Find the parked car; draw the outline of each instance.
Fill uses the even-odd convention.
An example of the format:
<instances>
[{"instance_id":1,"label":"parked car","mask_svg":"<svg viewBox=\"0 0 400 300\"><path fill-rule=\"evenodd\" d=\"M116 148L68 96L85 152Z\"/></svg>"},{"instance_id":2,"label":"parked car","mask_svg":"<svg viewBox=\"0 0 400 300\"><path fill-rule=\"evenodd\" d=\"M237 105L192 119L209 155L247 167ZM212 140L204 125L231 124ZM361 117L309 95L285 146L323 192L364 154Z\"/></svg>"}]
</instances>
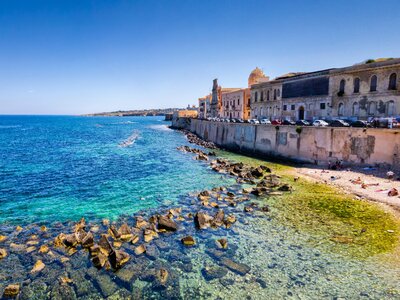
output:
<instances>
[{"instance_id":1,"label":"parked car","mask_svg":"<svg viewBox=\"0 0 400 300\"><path fill-rule=\"evenodd\" d=\"M348 127L350 126L349 123L346 122L342 120L333 120L329 125L329 126L334 127Z\"/></svg>"},{"instance_id":2,"label":"parked car","mask_svg":"<svg viewBox=\"0 0 400 300\"><path fill-rule=\"evenodd\" d=\"M353 122L349 125L352 127L363 127L361 128L371 127L371 126L367 121L361 120L357 120Z\"/></svg>"},{"instance_id":3,"label":"parked car","mask_svg":"<svg viewBox=\"0 0 400 300\"><path fill-rule=\"evenodd\" d=\"M309 122L305 120L297 120L295 124L299 126L309 126L311 125L310 122Z\"/></svg>"},{"instance_id":4,"label":"parked car","mask_svg":"<svg viewBox=\"0 0 400 300\"><path fill-rule=\"evenodd\" d=\"M237 119L237 122L240 123L244 123L244 120L242 119Z\"/></svg>"},{"instance_id":5,"label":"parked car","mask_svg":"<svg viewBox=\"0 0 400 300\"><path fill-rule=\"evenodd\" d=\"M260 123L263 124L271 124L271 121L268 119L261 119Z\"/></svg>"},{"instance_id":6,"label":"parked car","mask_svg":"<svg viewBox=\"0 0 400 300\"><path fill-rule=\"evenodd\" d=\"M271 123L273 125L280 125L283 123L279 120L272 120Z\"/></svg>"},{"instance_id":7,"label":"parked car","mask_svg":"<svg viewBox=\"0 0 400 300\"><path fill-rule=\"evenodd\" d=\"M284 120L282 123L282 125L295 125L297 124L293 121L289 120Z\"/></svg>"},{"instance_id":8,"label":"parked car","mask_svg":"<svg viewBox=\"0 0 400 300\"><path fill-rule=\"evenodd\" d=\"M326 121L322 120L315 120L312 124L313 126L320 127L324 127L329 125Z\"/></svg>"},{"instance_id":9,"label":"parked car","mask_svg":"<svg viewBox=\"0 0 400 300\"><path fill-rule=\"evenodd\" d=\"M260 122L256 119L251 119L249 122L252 124L260 124Z\"/></svg>"}]
</instances>

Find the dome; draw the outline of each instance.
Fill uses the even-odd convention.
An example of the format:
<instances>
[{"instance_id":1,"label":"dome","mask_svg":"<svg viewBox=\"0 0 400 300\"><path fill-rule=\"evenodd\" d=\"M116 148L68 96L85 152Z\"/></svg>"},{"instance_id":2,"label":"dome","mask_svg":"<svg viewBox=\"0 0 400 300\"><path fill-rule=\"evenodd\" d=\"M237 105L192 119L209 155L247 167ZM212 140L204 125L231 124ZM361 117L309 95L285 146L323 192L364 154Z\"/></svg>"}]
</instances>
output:
<instances>
[{"instance_id":1,"label":"dome","mask_svg":"<svg viewBox=\"0 0 400 300\"><path fill-rule=\"evenodd\" d=\"M269 79L260 68L256 67L250 74L248 80L248 85L249 87L254 84L258 83L262 81L265 81Z\"/></svg>"}]
</instances>

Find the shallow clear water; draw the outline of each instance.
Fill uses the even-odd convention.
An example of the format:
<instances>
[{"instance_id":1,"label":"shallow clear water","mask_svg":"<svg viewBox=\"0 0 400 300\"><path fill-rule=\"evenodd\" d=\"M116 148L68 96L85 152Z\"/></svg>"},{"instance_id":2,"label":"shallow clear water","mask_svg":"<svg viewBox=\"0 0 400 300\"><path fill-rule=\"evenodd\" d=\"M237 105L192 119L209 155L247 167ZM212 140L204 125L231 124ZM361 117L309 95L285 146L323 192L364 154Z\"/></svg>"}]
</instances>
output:
<instances>
[{"instance_id":1,"label":"shallow clear water","mask_svg":"<svg viewBox=\"0 0 400 300\"><path fill-rule=\"evenodd\" d=\"M8 250L8 256L0 261L0 295L8 284L18 283L21 287L20 299L131 299L239 299L400 299L400 268L398 252L378 255L361 260L346 255L346 246L333 244L328 238L300 231L284 220L288 210L283 211L279 203L282 196L262 198L241 194L242 186L236 183L232 176L215 173L208 168L208 162L193 160L194 155L177 151L176 147L188 143L181 133L169 130L161 118L7 117L0 117L0 193L1 211L0 234L7 236L0 246ZM130 255L130 261L121 269L115 272L95 269L87 251L78 247L78 251L71 255L63 248L52 245L55 235L71 232L74 220L87 216L88 230L99 227L95 240L109 228L98 220L103 217L113 218L117 227L124 222L134 227L133 214L137 213L147 218L154 214L164 214L172 207L181 207L183 220L175 219L179 226L178 232L171 234L159 233L159 237L147 244L141 236L137 244L125 243L120 247ZM249 197L251 202L269 206L270 211L266 213L259 210L249 213L244 212L244 205L249 205L248 200L233 207L220 205L226 214L234 214L238 221L229 228L197 230L188 214L204 211L211 215L216 214L217 208L202 206L195 191L223 185L236 194L237 198ZM229 269L223 263L224 258L242 264L249 269L245 275ZM166 287L160 287L154 277L154 272L164 267L169 273ZM196 239L196 246L188 248L183 246L180 239L190 234ZM223 237L228 239L228 250L216 250L215 240ZM46 265L42 271L34 274L30 272L38 258ZM149 253L136 255L133 250L140 244L146 244ZM205 275L205 268L217 268L214 279ZM46 223L49 229L43 233L33 222ZM48 245L52 254L38 252L40 245ZM60 277L68 277L73 281L65 285L58 284ZM37 241L36 249L26 254L31 241ZM17 232L12 224L24 225L21 232ZM223 198L228 194L221 191Z\"/></svg>"},{"instance_id":2,"label":"shallow clear water","mask_svg":"<svg viewBox=\"0 0 400 300\"><path fill-rule=\"evenodd\" d=\"M115 219L121 214L130 214L146 207L156 207L166 201L175 201L178 196L186 193L227 183L226 179L193 162L176 150L177 146L188 143L182 134L168 128L169 123L163 121L163 117L102 117L90 118L86 117L0 116L0 202L2 207L0 222L11 222L15 224L23 224L31 222L44 222L76 220L82 217Z\"/></svg>"}]
</instances>

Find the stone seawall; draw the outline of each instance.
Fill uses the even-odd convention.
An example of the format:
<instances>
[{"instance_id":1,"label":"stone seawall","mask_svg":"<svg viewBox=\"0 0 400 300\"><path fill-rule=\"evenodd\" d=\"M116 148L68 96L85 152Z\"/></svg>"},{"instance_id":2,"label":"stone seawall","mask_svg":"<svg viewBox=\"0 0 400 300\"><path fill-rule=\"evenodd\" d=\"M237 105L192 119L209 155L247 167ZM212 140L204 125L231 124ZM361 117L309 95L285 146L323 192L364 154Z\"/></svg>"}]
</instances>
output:
<instances>
[{"instance_id":1,"label":"stone seawall","mask_svg":"<svg viewBox=\"0 0 400 300\"><path fill-rule=\"evenodd\" d=\"M323 164L339 159L352 164L384 164L391 165L395 168L400 168L400 129L379 129L316 127L276 126L213 122L204 120L192 119L189 125L181 128L188 129L203 138L229 150L266 157L278 157L303 162Z\"/></svg>"}]
</instances>

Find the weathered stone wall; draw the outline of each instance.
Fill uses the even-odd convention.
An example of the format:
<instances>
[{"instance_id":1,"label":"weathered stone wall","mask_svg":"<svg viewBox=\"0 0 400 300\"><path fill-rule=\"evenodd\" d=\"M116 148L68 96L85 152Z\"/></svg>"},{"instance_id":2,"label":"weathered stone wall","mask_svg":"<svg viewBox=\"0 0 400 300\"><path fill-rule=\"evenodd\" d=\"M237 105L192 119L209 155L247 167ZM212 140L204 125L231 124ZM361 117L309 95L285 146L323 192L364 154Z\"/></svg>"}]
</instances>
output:
<instances>
[{"instance_id":1,"label":"weathered stone wall","mask_svg":"<svg viewBox=\"0 0 400 300\"><path fill-rule=\"evenodd\" d=\"M296 132L296 126L279 126L230 123L224 123L193 119L188 129L205 139L231 150L251 154L255 154L266 157L270 156L287 158L292 160L322 164L339 159L352 164L373 164L377 163L390 165L400 168L400 130L390 129L338 128L303 127L300 133Z\"/></svg>"}]
</instances>

